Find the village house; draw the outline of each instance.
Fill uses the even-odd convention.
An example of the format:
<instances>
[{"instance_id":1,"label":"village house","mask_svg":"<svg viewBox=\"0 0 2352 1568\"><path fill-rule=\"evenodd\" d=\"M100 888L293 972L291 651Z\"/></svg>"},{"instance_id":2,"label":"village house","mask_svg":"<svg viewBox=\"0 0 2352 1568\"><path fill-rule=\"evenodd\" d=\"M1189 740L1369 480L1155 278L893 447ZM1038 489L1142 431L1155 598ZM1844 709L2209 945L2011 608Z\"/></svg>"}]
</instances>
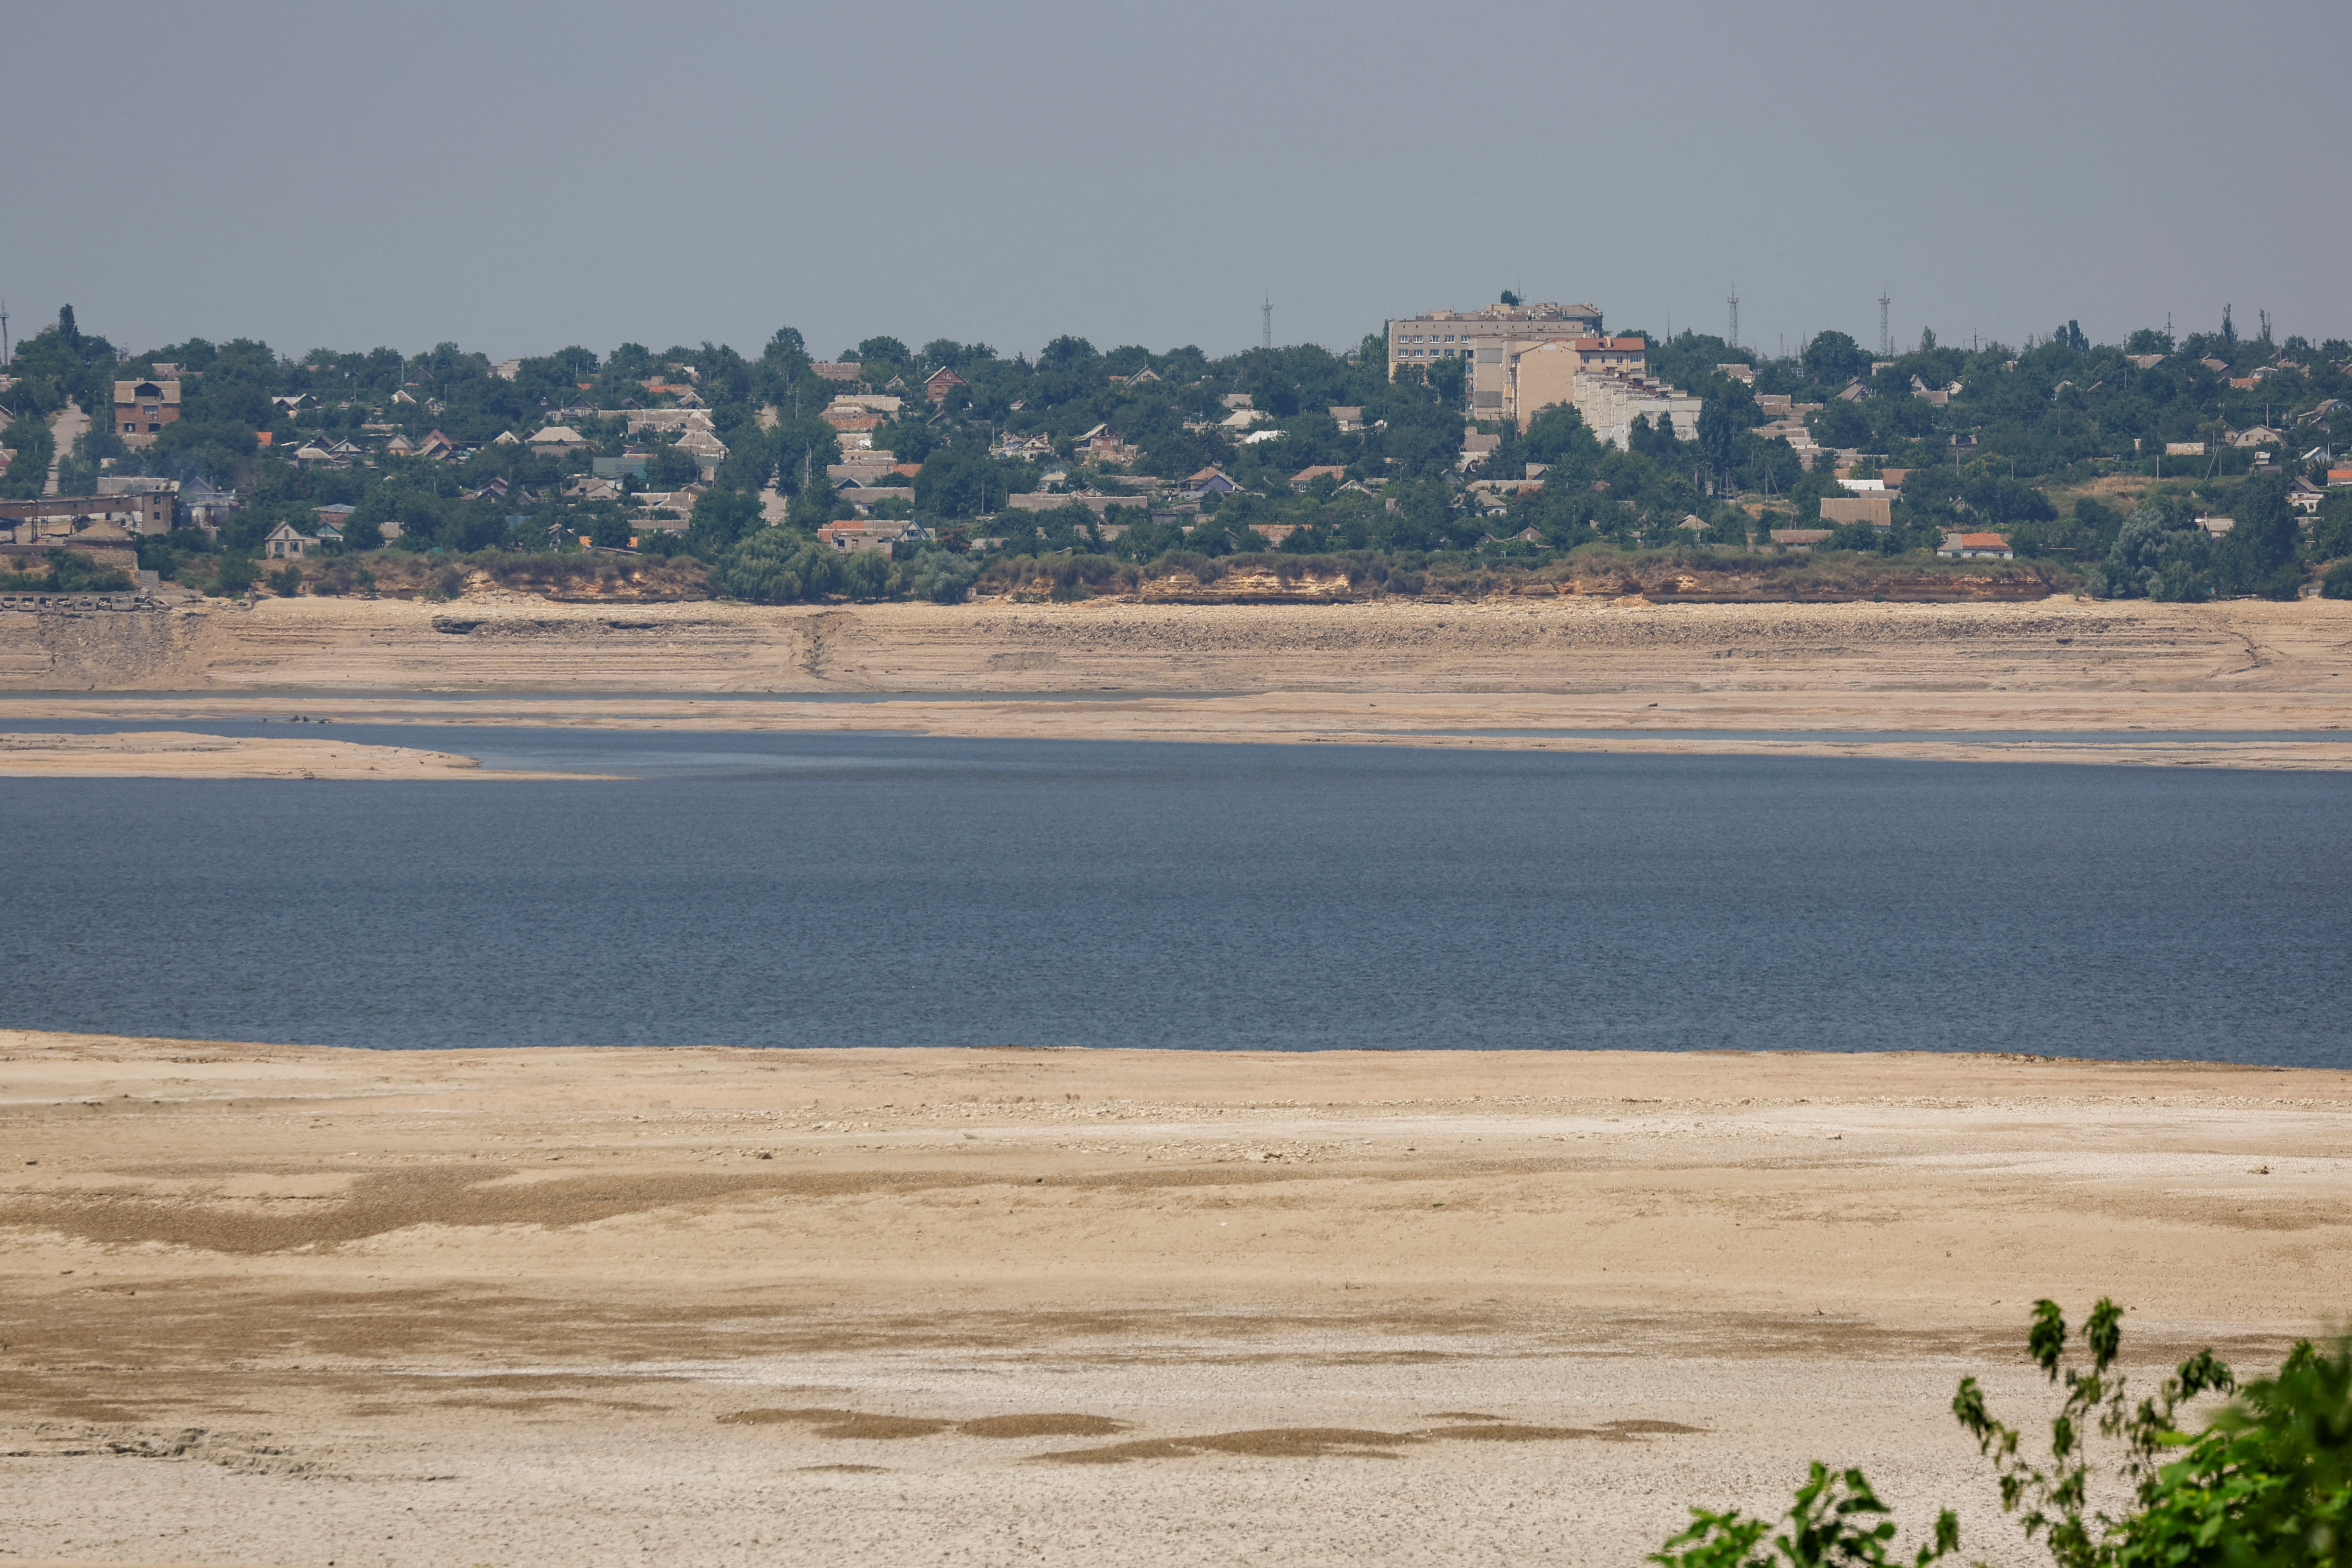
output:
<instances>
[{"instance_id":1,"label":"village house","mask_svg":"<svg viewBox=\"0 0 2352 1568\"><path fill-rule=\"evenodd\" d=\"M299 532L290 523L281 522L265 538L264 546L265 556L274 559L300 559L319 549L320 542L315 537Z\"/></svg>"},{"instance_id":2,"label":"village house","mask_svg":"<svg viewBox=\"0 0 2352 1568\"><path fill-rule=\"evenodd\" d=\"M872 486L860 488L845 488L836 492L838 499L847 501L861 518L869 516L876 507L890 501L903 501L911 508L916 498L912 486Z\"/></svg>"},{"instance_id":3,"label":"village house","mask_svg":"<svg viewBox=\"0 0 2352 1568\"><path fill-rule=\"evenodd\" d=\"M1308 489L1316 479L1328 476L1335 483L1346 478L1345 467L1334 465L1317 465L1303 468L1290 477L1289 485L1294 492L1304 492Z\"/></svg>"},{"instance_id":4,"label":"village house","mask_svg":"<svg viewBox=\"0 0 2352 1568\"><path fill-rule=\"evenodd\" d=\"M1366 428L1362 407L1359 405L1332 405L1327 411L1342 434L1360 433Z\"/></svg>"},{"instance_id":5,"label":"village house","mask_svg":"<svg viewBox=\"0 0 2352 1568\"><path fill-rule=\"evenodd\" d=\"M1834 524L1866 522L1876 528L1890 528L1892 524L1892 497L1882 492L1822 499L1820 503L1820 514L1823 521Z\"/></svg>"},{"instance_id":6,"label":"village house","mask_svg":"<svg viewBox=\"0 0 2352 1568\"><path fill-rule=\"evenodd\" d=\"M113 428L127 447L137 450L152 447L164 426L177 422L182 413L181 384L176 380L149 380L114 382Z\"/></svg>"},{"instance_id":7,"label":"village house","mask_svg":"<svg viewBox=\"0 0 2352 1568\"><path fill-rule=\"evenodd\" d=\"M836 522L821 527L815 531L818 541L845 554L872 549L886 550L909 537L919 537L919 531L908 522L887 521Z\"/></svg>"},{"instance_id":8,"label":"village house","mask_svg":"<svg viewBox=\"0 0 2352 1568\"><path fill-rule=\"evenodd\" d=\"M551 425L543 427L529 438L529 446L536 455L561 455L587 450L590 445L574 427L565 425Z\"/></svg>"},{"instance_id":9,"label":"village house","mask_svg":"<svg viewBox=\"0 0 2352 1568\"><path fill-rule=\"evenodd\" d=\"M1833 531L1825 529L1784 528L1769 530L1769 537L1775 545L1787 549L1801 551L1808 551L1832 538Z\"/></svg>"},{"instance_id":10,"label":"village house","mask_svg":"<svg viewBox=\"0 0 2352 1568\"><path fill-rule=\"evenodd\" d=\"M923 383L925 398L935 405L943 403L952 390L969 384L953 369L943 366L932 373Z\"/></svg>"},{"instance_id":11,"label":"village house","mask_svg":"<svg viewBox=\"0 0 2352 1568\"><path fill-rule=\"evenodd\" d=\"M697 429L685 432L675 442L676 448L692 457L708 478L730 456L730 449L712 431Z\"/></svg>"},{"instance_id":12,"label":"village house","mask_svg":"<svg viewBox=\"0 0 2352 1568\"><path fill-rule=\"evenodd\" d=\"M991 455L1000 459L1018 460L1051 461L1055 455L1051 437L1044 432L1027 436L1008 432L1000 437Z\"/></svg>"},{"instance_id":13,"label":"village house","mask_svg":"<svg viewBox=\"0 0 2352 1568\"><path fill-rule=\"evenodd\" d=\"M1500 445L1501 437L1496 434L1470 430L1465 432L1462 447L1456 461L1456 468L1465 469L1486 459Z\"/></svg>"},{"instance_id":14,"label":"village house","mask_svg":"<svg viewBox=\"0 0 2352 1568\"><path fill-rule=\"evenodd\" d=\"M1130 461L1136 454L1108 424L1097 424L1077 438L1076 450L1083 459L1114 464Z\"/></svg>"},{"instance_id":15,"label":"village house","mask_svg":"<svg viewBox=\"0 0 2352 1568\"><path fill-rule=\"evenodd\" d=\"M1949 559L2014 559L2014 552L2006 536L1992 532L1956 532L1947 534L1937 550L1937 556Z\"/></svg>"},{"instance_id":16,"label":"village house","mask_svg":"<svg viewBox=\"0 0 2352 1568\"><path fill-rule=\"evenodd\" d=\"M1217 468L1211 467L1202 468L1188 478L1181 488L1182 493L1188 497L1195 499L1210 494L1223 494L1237 491L1241 487Z\"/></svg>"}]
</instances>

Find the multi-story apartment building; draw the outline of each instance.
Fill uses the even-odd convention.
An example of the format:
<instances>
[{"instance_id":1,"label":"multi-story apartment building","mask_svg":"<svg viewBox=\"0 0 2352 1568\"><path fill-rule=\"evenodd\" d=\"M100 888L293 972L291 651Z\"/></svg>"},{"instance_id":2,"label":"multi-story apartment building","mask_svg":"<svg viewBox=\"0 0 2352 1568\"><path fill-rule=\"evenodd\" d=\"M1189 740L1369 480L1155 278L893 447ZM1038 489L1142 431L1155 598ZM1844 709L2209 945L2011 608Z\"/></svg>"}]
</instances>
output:
<instances>
[{"instance_id":1,"label":"multi-story apartment building","mask_svg":"<svg viewBox=\"0 0 2352 1568\"><path fill-rule=\"evenodd\" d=\"M1524 431L1534 415L1545 406L1575 402L1578 377L1601 372L1644 374L1646 366L1646 340L1640 338L1575 337L1507 342L1501 351L1502 395L1499 406L1483 416L1513 420Z\"/></svg>"},{"instance_id":2,"label":"multi-story apartment building","mask_svg":"<svg viewBox=\"0 0 2352 1568\"><path fill-rule=\"evenodd\" d=\"M177 421L181 416L181 388L178 380L117 381L114 383L114 428L127 447L137 450L152 445L164 425Z\"/></svg>"},{"instance_id":3,"label":"multi-story apartment building","mask_svg":"<svg viewBox=\"0 0 2352 1568\"><path fill-rule=\"evenodd\" d=\"M1633 421L1643 418L1670 421L1679 440L1695 440L1703 400L1632 370L1603 368L1585 371L1574 376L1572 401L1587 427L1602 442L1629 449Z\"/></svg>"},{"instance_id":4,"label":"multi-story apartment building","mask_svg":"<svg viewBox=\"0 0 2352 1568\"><path fill-rule=\"evenodd\" d=\"M1465 398L1472 418L1501 418L1507 385L1506 356L1513 345L1528 346L1544 341L1599 337L1603 321L1599 308L1587 304L1496 304L1469 313L1438 310L1412 319L1392 320L1386 325L1391 379L1401 366L1419 366L1447 358L1467 360Z\"/></svg>"}]
</instances>

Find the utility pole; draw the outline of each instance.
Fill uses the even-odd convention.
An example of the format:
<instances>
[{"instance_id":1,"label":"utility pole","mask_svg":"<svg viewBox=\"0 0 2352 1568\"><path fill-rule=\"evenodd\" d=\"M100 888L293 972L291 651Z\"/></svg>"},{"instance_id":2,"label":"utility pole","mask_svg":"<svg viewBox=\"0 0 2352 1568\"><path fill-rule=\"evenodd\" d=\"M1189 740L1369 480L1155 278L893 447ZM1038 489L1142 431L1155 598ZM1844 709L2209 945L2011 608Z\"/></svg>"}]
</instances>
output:
<instances>
[{"instance_id":1,"label":"utility pole","mask_svg":"<svg viewBox=\"0 0 2352 1568\"><path fill-rule=\"evenodd\" d=\"M1893 358L1889 315L1890 297L1883 289L1879 297L1880 317L1880 358Z\"/></svg>"},{"instance_id":2,"label":"utility pole","mask_svg":"<svg viewBox=\"0 0 2352 1568\"><path fill-rule=\"evenodd\" d=\"M1270 292L1265 296L1262 308L1262 348L1270 351L1273 346L1273 341L1271 324L1271 310Z\"/></svg>"},{"instance_id":3,"label":"utility pole","mask_svg":"<svg viewBox=\"0 0 2352 1568\"><path fill-rule=\"evenodd\" d=\"M1738 310L1739 300L1734 283L1727 297L1729 314L1729 346L1737 348L1738 342Z\"/></svg>"}]
</instances>

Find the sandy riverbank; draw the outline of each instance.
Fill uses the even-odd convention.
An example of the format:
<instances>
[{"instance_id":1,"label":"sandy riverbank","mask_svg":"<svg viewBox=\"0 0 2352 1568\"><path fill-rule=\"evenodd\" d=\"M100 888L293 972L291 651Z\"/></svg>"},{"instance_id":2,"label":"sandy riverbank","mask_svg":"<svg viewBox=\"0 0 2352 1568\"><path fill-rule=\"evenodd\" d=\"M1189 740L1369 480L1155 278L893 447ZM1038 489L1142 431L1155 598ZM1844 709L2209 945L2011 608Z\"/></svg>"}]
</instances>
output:
<instances>
[{"instance_id":1,"label":"sandy riverbank","mask_svg":"<svg viewBox=\"0 0 2352 1568\"><path fill-rule=\"evenodd\" d=\"M510 595L449 605L301 599L176 616L0 616L0 724L27 731L55 719L181 725L296 710L346 721L573 724L679 729L877 730L1003 737L1443 745L2343 768L2348 748L2323 738L2352 714L2352 604L2173 605L2055 600L2026 605L1646 605L1584 601L1181 607L1122 604L767 609L739 605L571 606ZM2129 741L2137 731L2280 731L2286 738L2248 742ZM1823 731L1905 731L1916 739L1867 749ZM1633 740L1512 731L1646 731ZM1763 731L1752 740L1695 736L1707 730ZM2117 736L2122 745L2069 740L2081 731Z\"/></svg>"},{"instance_id":2,"label":"sandy riverbank","mask_svg":"<svg viewBox=\"0 0 2352 1568\"><path fill-rule=\"evenodd\" d=\"M362 744L317 736L296 738L229 738L178 731L131 731L110 734L0 733L0 776L42 776L386 780L512 780L581 776L480 769L475 758L413 748Z\"/></svg>"},{"instance_id":3,"label":"sandy riverbank","mask_svg":"<svg viewBox=\"0 0 2352 1568\"><path fill-rule=\"evenodd\" d=\"M161 1562L824 1563L1635 1562L1699 1502L1767 1502L1811 1457L1862 1462L1906 1510L1962 1505L1972 1553L2019 1561L1945 1402L1971 1370L2013 1411L2039 1408L2018 1342L2032 1298L2128 1302L2134 1347L2154 1356L2210 1341L2257 1365L2345 1301L2352 1073L1911 1056L1332 1054L1305 1057L1062 1051L746 1052L716 1049L389 1053L0 1034L0 1243L6 1247L5 1476L12 1552L33 1558Z\"/></svg>"}]
</instances>

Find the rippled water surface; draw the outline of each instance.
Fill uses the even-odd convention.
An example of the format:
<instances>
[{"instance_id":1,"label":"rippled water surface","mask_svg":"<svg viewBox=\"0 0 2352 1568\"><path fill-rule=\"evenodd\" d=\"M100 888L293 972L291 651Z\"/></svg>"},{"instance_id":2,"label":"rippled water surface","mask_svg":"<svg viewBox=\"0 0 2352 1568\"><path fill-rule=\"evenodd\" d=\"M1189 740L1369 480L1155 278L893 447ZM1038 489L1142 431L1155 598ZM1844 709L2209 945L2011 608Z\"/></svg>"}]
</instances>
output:
<instances>
[{"instance_id":1,"label":"rippled water surface","mask_svg":"<svg viewBox=\"0 0 2352 1568\"><path fill-rule=\"evenodd\" d=\"M2318 773L1816 759L1561 755L1538 752L337 725L336 737L465 752L496 765L631 773L625 782L458 784L46 780L9 782L0 847L0 1025L397 1047L563 1044L923 1045L1008 1043L1222 1048L1589 1047L1979 1050L2352 1066L2352 779Z\"/></svg>"}]
</instances>

